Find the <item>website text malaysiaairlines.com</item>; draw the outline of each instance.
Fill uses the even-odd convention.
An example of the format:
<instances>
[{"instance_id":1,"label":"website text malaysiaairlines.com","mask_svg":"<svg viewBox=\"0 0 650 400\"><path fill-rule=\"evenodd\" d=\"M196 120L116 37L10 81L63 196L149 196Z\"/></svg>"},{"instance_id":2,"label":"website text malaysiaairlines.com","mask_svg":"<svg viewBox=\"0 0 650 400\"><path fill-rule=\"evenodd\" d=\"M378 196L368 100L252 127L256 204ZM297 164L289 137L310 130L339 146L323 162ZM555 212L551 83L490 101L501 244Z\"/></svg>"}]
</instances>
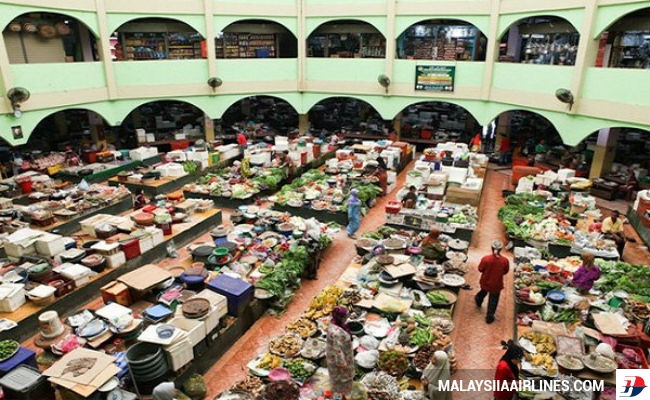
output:
<instances>
[{"instance_id":1,"label":"website text malaysiaairlines.com","mask_svg":"<svg viewBox=\"0 0 650 400\"><path fill-rule=\"evenodd\" d=\"M481 392L506 391L529 392L543 392L602 391L604 388L604 381L599 380L522 380L509 382L505 381L491 380L483 380L475 379L473 380L449 380L439 381L439 385L440 391L463 392Z\"/></svg>"}]
</instances>

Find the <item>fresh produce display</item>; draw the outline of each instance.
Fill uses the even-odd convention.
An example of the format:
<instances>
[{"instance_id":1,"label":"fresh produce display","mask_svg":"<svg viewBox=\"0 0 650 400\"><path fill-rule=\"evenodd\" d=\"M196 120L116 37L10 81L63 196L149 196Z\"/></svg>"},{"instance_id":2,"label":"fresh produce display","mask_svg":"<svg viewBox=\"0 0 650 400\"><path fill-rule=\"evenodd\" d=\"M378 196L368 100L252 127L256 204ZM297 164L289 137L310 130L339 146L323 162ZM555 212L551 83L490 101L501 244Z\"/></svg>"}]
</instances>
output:
<instances>
[{"instance_id":1,"label":"fresh produce display","mask_svg":"<svg viewBox=\"0 0 650 400\"><path fill-rule=\"evenodd\" d=\"M573 233L574 229L566 218L564 212L556 213L557 208L556 203L548 201L545 197L526 193L521 193L509 195L506 199L506 205L499 209L497 217L501 220L510 236L526 240L531 239L543 241L550 241L565 244L570 244L573 240Z\"/></svg>"},{"instance_id":2,"label":"fresh produce display","mask_svg":"<svg viewBox=\"0 0 650 400\"><path fill-rule=\"evenodd\" d=\"M294 382L281 380L267 384L262 394L262 398L265 400L280 400L295 399L299 398L299 387Z\"/></svg>"},{"instance_id":3,"label":"fresh produce display","mask_svg":"<svg viewBox=\"0 0 650 400\"><path fill-rule=\"evenodd\" d=\"M14 340L7 339L0 341L0 360L4 360L7 359L15 354L20 346L18 342Z\"/></svg>"},{"instance_id":4,"label":"fresh produce display","mask_svg":"<svg viewBox=\"0 0 650 400\"><path fill-rule=\"evenodd\" d=\"M634 265L619 261L607 261L597 258L596 262L601 269L602 276L596 283L597 288L605 292L617 290L622 290L631 295L636 295L650 298L650 268L646 265Z\"/></svg>"},{"instance_id":5,"label":"fresh produce display","mask_svg":"<svg viewBox=\"0 0 650 400\"><path fill-rule=\"evenodd\" d=\"M408 357L403 353L398 351L390 350L380 354L378 362L378 367L383 371L390 375L398 378L402 376L406 371L408 369L409 363Z\"/></svg>"},{"instance_id":6,"label":"fresh produce display","mask_svg":"<svg viewBox=\"0 0 650 400\"><path fill-rule=\"evenodd\" d=\"M239 167L235 166L228 167L221 169L214 173L209 173L202 176L195 182L184 186L183 190L193 192L207 194L218 197L223 197L239 199L247 198L257 194L264 190L275 190L285 177L285 173L283 169L277 168L269 168L247 167L244 161Z\"/></svg>"},{"instance_id":7,"label":"fresh produce display","mask_svg":"<svg viewBox=\"0 0 650 400\"><path fill-rule=\"evenodd\" d=\"M270 353L266 353L258 363L255 368L267 369L268 370L280 367L282 363L282 359L279 357Z\"/></svg>"},{"instance_id":8,"label":"fresh produce display","mask_svg":"<svg viewBox=\"0 0 650 400\"><path fill-rule=\"evenodd\" d=\"M615 359L619 369L641 369L646 367L643 362L643 354L638 352L633 348L628 347L623 349L619 352L615 352Z\"/></svg>"},{"instance_id":9,"label":"fresh produce display","mask_svg":"<svg viewBox=\"0 0 650 400\"><path fill-rule=\"evenodd\" d=\"M247 376L246 378L234 385L231 391L235 393L243 393L248 394L254 397L259 395L263 389L263 384L262 380L258 377L254 376Z\"/></svg>"},{"instance_id":10,"label":"fresh produce display","mask_svg":"<svg viewBox=\"0 0 650 400\"><path fill-rule=\"evenodd\" d=\"M297 358L289 361L285 361L283 365L289 372L292 377L298 379L304 379L310 377L314 372L316 368L314 364L307 360L301 358Z\"/></svg>"},{"instance_id":11,"label":"fresh produce display","mask_svg":"<svg viewBox=\"0 0 650 400\"><path fill-rule=\"evenodd\" d=\"M275 339L270 342L269 348L270 352L280 357L292 357L296 355L300 352L303 342L297 335L288 334Z\"/></svg>"},{"instance_id":12,"label":"fresh produce display","mask_svg":"<svg viewBox=\"0 0 650 400\"><path fill-rule=\"evenodd\" d=\"M296 333L305 339L313 335L317 331L317 327L316 323L308 319L303 317L291 322L287 326L287 331Z\"/></svg>"},{"instance_id":13,"label":"fresh produce display","mask_svg":"<svg viewBox=\"0 0 650 400\"><path fill-rule=\"evenodd\" d=\"M553 337L547 334L539 332L529 331L520 336L520 339L526 339L530 341L535 347L538 353L544 353L553 354L556 350L556 346Z\"/></svg>"},{"instance_id":14,"label":"fresh produce display","mask_svg":"<svg viewBox=\"0 0 650 400\"><path fill-rule=\"evenodd\" d=\"M338 305L340 298L344 290L336 286L328 286L317 296L311 300L309 308L304 314L305 317L314 320L318 319L325 316L329 316L336 305Z\"/></svg>"},{"instance_id":15,"label":"fresh produce display","mask_svg":"<svg viewBox=\"0 0 650 400\"><path fill-rule=\"evenodd\" d=\"M437 339L433 334L430 328L426 327L427 328L416 328L410 337L409 343L415 346L430 345L433 341Z\"/></svg>"},{"instance_id":16,"label":"fresh produce display","mask_svg":"<svg viewBox=\"0 0 650 400\"><path fill-rule=\"evenodd\" d=\"M354 188L359 190L358 196L363 205L367 206L369 202L377 197L381 190L378 186L370 183L354 182L350 188L344 189L344 181L348 177L344 175L333 177L315 169L306 172L301 176L295 179L290 184L284 185L278 193L269 199L280 205L288 205L294 207L302 207L307 203L315 210L328 210L333 212L346 211L346 207L349 189Z\"/></svg>"},{"instance_id":17,"label":"fresh produce display","mask_svg":"<svg viewBox=\"0 0 650 400\"><path fill-rule=\"evenodd\" d=\"M437 305L445 305L450 304L450 301L446 293L447 292L433 290L426 293L427 298L432 304Z\"/></svg>"},{"instance_id":18,"label":"fresh produce display","mask_svg":"<svg viewBox=\"0 0 650 400\"><path fill-rule=\"evenodd\" d=\"M420 347L413 360L414 366L419 370L424 370L430 361L432 357L436 350L433 346L425 345Z\"/></svg>"}]
</instances>

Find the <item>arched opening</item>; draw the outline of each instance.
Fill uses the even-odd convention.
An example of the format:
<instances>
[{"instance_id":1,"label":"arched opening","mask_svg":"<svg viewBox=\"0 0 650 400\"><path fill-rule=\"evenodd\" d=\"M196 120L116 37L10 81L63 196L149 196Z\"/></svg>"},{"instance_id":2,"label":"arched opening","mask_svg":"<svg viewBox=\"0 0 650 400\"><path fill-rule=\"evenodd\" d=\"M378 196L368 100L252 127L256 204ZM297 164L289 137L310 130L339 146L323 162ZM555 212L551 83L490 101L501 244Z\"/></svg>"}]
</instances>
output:
<instances>
[{"instance_id":1,"label":"arched opening","mask_svg":"<svg viewBox=\"0 0 650 400\"><path fill-rule=\"evenodd\" d=\"M402 110L398 115L400 130L400 137L407 141L421 145L417 147L428 147L437 143L446 141L469 142L473 135L480 130L480 125L470 112L458 105L452 103L436 101L430 101L410 105Z\"/></svg>"},{"instance_id":2,"label":"arched opening","mask_svg":"<svg viewBox=\"0 0 650 400\"><path fill-rule=\"evenodd\" d=\"M142 18L130 21L120 26L110 38L110 44L112 57L114 61L154 60L168 59L172 60L185 59L198 59L208 57L203 36L186 23L172 19L162 18Z\"/></svg>"},{"instance_id":3,"label":"arched opening","mask_svg":"<svg viewBox=\"0 0 650 400\"><path fill-rule=\"evenodd\" d=\"M390 121L385 121L373 106L366 102L355 98L347 97L332 97L321 100L310 109L308 113L311 129L315 131L320 131L324 130L332 132L341 131L345 133L349 133L381 136L386 134L387 129L390 125Z\"/></svg>"},{"instance_id":4,"label":"arched opening","mask_svg":"<svg viewBox=\"0 0 650 400\"><path fill-rule=\"evenodd\" d=\"M260 136L265 136L275 134L285 135L289 132L298 128L298 113L290 104L283 99L271 96L248 96L232 104L224 113L221 118L215 125L217 130L225 134L230 135L243 129L253 130Z\"/></svg>"},{"instance_id":5,"label":"arched opening","mask_svg":"<svg viewBox=\"0 0 650 400\"><path fill-rule=\"evenodd\" d=\"M580 35L572 24L563 18L552 16L535 16L519 20L510 26L500 39L499 62L509 62L533 64L558 65L574 65L576 57Z\"/></svg>"},{"instance_id":6,"label":"arched opening","mask_svg":"<svg viewBox=\"0 0 650 400\"><path fill-rule=\"evenodd\" d=\"M484 130L490 133L493 145L490 151L493 155L493 161L503 164L539 166L545 169L574 168L586 172L587 168L578 148L565 145L555 126L545 117L537 113L525 110L510 110L501 113L492 120Z\"/></svg>"},{"instance_id":7,"label":"arched opening","mask_svg":"<svg viewBox=\"0 0 650 400\"><path fill-rule=\"evenodd\" d=\"M179 135L190 141L204 138L204 112L193 104L182 101L172 100L164 100L145 103L132 110L125 118L120 127L120 137L124 136L125 148L136 148L140 143L145 142L151 145L161 146L164 151L173 140L177 139ZM136 129L143 129L147 136L138 135Z\"/></svg>"},{"instance_id":8,"label":"arched opening","mask_svg":"<svg viewBox=\"0 0 650 400\"><path fill-rule=\"evenodd\" d=\"M228 25L223 31L218 33L215 39L216 53L216 58L297 58L297 38L284 26L276 22L264 20L241 20Z\"/></svg>"},{"instance_id":9,"label":"arched opening","mask_svg":"<svg viewBox=\"0 0 650 400\"><path fill-rule=\"evenodd\" d=\"M353 20L337 20L321 24L314 32L310 34L307 40L307 57L324 58L385 58L386 46L386 40L382 33L369 23L363 21Z\"/></svg>"},{"instance_id":10,"label":"arched opening","mask_svg":"<svg viewBox=\"0 0 650 400\"><path fill-rule=\"evenodd\" d=\"M44 12L30 12L17 17L6 26L3 31L3 37L10 64L60 63L67 62L85 62L100 61L100 56L96 44L96 37L85 24L72 17L63 14Z\"/></svg>"},{"instance_id":11,"label":"arched opening","mask_svg":"<svg viewBox=\"0 0 650 400\"><path fill-rule=\"evenodd\" d=\"M431 19L415 23L405 30L397 39L397 58L402 59L427 60L468 61L485 61L487 37L475 26L462 20L444 19Z\"/></svg>"},{"instance_id":12,"label":"arched opening","mask_svg":"<svg viewBox=\"0 0 650 400\"><path fill-rule=\"evenodd\" d=\"M35 150L44 152L55 151L63 151L68 146L79 149L83 146L90 146L99 141L104 141L108 144L112 144L117 148L121 148L119 142L115 136L115 129L99 114L91 110L78 108L70 108L53 113L44 118L37 124L23 148L30 152Z\"/></svg>"},{"instance_id":13,"label":"arched opening","mask_svg":"<svg viewBox=\"0 0 650 400\"><path fill-rule=\"evenodd\" d=\"M596 61L595 66L600 67L646 69L650 68L650 8L644 8L625 15L610 26L600 35L599 44L599 49Z\"/></svg>"},{"instance_id":14,"label":"arched opening","mask_svg":"<svg viewBox=\"0 0 650 400\"><path fill-rule=\"evenodd\" d=\"M586 161L589 167L599 147L607 148L607 157L603 160L604 164L600 176L626 177L631 172L635 172L635 178L641 183L647 184L650 189L650 178L647 173L650 168L650 131L646 130L626 127L609 127L593 132L575 147L584 152Z\"/></svg>"}]
</instances>

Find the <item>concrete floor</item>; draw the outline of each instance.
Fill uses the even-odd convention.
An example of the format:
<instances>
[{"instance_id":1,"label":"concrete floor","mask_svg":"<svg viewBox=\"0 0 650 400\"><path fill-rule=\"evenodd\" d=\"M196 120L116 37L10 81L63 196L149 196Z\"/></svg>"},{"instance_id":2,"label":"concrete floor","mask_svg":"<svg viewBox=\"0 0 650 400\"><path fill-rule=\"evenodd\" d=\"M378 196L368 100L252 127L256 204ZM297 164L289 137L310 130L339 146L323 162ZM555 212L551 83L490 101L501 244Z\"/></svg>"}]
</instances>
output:
<instances>
[{"instance_id":1,"label":"concrete floor","mask_svg":"<svg viewBox=\"0 0 650 400\"><path fill-rule=\"evenodd\" d=\"M285 313L279 317L266 315L256 322L242 337L205 375L209 391L207 399L211 399L247 375L246 364L258 354L265 352L270 339L282 334L287 323L297 318L307 308L312 297L338 278L356 255L353 240L348 238L343 231L334 238L332 248L325 252L317 281L304 281ZM507 276L495 322L489 325L485 323L485 305L481 310L474 305L473 296L478 287L479 273L474 267L465 277L474 290L462 291L456 304L455 317L456 330L452 333L460 374L483 371L491 374L503 352L499 342L512 338L514 331L514 312L512 274ZM490 169L486 176L479 212L480 219L469 250L470 265L477 265L481 257L489 253L491 240L498 239L506 241L504 228L497 217L497 210L503 205L502 190L511 188L508 174ZM386 202L395 198L395 191L378 200L378 204L364 217L358 234L375 229L385 223L384 207ZM636 237L637 243L628 243L625 252L625 260L633 263L650 264L650 254L629 225L625 227L627 236ZM454 393L454 399L481 399L478 393ZM396 188L401 188L404 183L406 172L398 176ZM492 398L491 394L485 393L485 399ZM506 253L510 258L512 253Z\"/></svg>"}]
</instances>

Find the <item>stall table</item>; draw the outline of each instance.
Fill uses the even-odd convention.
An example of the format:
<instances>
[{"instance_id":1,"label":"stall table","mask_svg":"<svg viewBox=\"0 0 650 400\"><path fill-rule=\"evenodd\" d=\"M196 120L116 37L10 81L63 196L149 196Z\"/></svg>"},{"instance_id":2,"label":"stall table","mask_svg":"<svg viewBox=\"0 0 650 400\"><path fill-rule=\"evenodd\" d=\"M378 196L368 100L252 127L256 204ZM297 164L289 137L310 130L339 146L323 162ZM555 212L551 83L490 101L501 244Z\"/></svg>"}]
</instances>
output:
<instances>
[{"instance_id":1,"label":"stall table","mask_svg":"<svg viewBox=\"0 0 650 400\"><path fill-rule=\"evenodd\" d=\"M88 175L80 175L70 174L62 171L56 174L55 178L70 181L77 183L83 180L89 183L93 183L105 181L115 175L122 171L134 169L139 166L144 165L150 166L158 163L161 161L160 154L147 159L141 160L133 160L121 162L115 161L107 164L114 166L113 167Z\"/></svg>"}]
</instances>

